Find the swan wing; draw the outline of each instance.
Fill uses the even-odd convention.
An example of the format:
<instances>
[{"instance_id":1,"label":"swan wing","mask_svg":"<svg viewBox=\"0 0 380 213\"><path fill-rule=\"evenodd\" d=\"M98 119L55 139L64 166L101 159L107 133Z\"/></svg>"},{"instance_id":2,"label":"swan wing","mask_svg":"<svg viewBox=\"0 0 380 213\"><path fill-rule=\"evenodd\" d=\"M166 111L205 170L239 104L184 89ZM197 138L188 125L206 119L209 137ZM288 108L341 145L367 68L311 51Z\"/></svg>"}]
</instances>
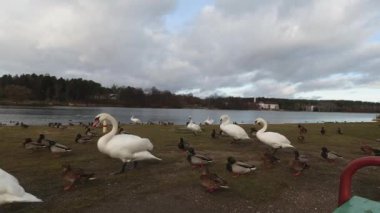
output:
<instances>
[{"instance_id":1,"label":"swan wing","mask_svg":"<svg viewBox=\"0 0 380 213\"><path fill-rule=\"evenodd\" d=\"M221 130L227 134L235 139L249 139L249 137L248 135L243 128L237 125L233 124L224 124L220 125Z\"/></svg>"},{"instance_id":2,"label":"swan wing","mask_svg":"<svg viewBox=\"0 0 380 213\"><path fill-rule=\"evenodd\" d=\"M273 147L273 148L288 147L293 147L288 139L284 136L278 133L274 132L265 132L261 133L257 133L256 135L260 141Z\"/></svg>"},{"instance_id":3,"label":"swan wing","mask_svg":"<svg viewBox=\"0 0 380 213\"><path fill-rule=\"evenodd\" d=\"M253 168L256 166L247 163L238 161L239 162L234 163L237 165L241 167L249 168Z\"/></svg>"},{"instance_id":4,"label":"swan wing","mask_svg":"<svg viewBox=\"0 0 380 213\"><path fill-rule=\"evenodd\" d=\"M245 167L238 164L233 164L232 166L232 170L234 173L243 174L250 172L256 169L253 167Z\"/></svg>"},{"instance_id":5,"label":"swan wing","mask_svg":"<svg viewBox=\"0 0 380 213\"><path fill-rule=\"evenodd\" d=\"M195 131L201 131L201 130L200 126L194 123L189 123L187 127L189 129Z\"/></svg>"},{"instance_id":6,"label":"swan wing","mask_svg":"<svg viewBox=\"0 0 380 213\"><path fill-rule=\"evenodd\" d=\"M67 146L59 143L55 143L54 146L56 146L58 148L66 150L70 150L71 149Z\"/></svg>"},{"instance_id":7,"label":"swan wing","mask_svg":"<svg viewBox=\"0 0 380 213\"><path fill-rule=\"evenodd\" d=\"M330 152L332 151L328 152L328 157L329 159L333 159L342 158L342 156L334 152Z\"/></svg>"},{"instance_id":8,"label":"swan wing","mask_svg":"<svg viewBox=\"0 0 380 213\"><path fill-rule=\"evenodd\" d=\"M207 119L203 122L206 124L210 124L209 125L213 124L214 120L212 119Z\"/></svg>"},{"instance_id":9,"label":"swan wing","mask_svg":"<svg viewBox=\"0 0 380 213\"><path fill-rule=\"evenodd\" d=\"M8 193L12 194L19 195L23 194L25 192L24 190L19 184L18 180L12 175L1 169L0 170L0 194Z\"/></svg>"},{"instance_id":10,"label":"swan wing","mask_svg":"<svg viewBox=\"0 0 380 213\"><path fill-rule=\"evenodd\" d=\"M192 164L202 164L211 163L212 161L212 159L202 155L197 154L195 155L190 157L190 160Z\"/></svg>"},{"instance_id":11,"label":"swan wing","mask_svg":"<svg viewBox=\"0 0 380 213\"><path fill-rule=\"evenodd\" d=\"M309 161L307 156L303 155L300 155L298 158L298 160L302 163L307 163Z\"/></svg>"},{"instance_id":12,"label":"swan wing","mask_svg":"<svg viewBox=\"0 0 380 213\"><path fill-rule=\"evenodd\" d=\"M135 135L126 134L122 134L120 135L116 135L109 140L107 144L107 148L109 151L112 150L112 152L118 152L124 150L128 150L129 153L134 153L143 151L152 150L153 149L153 145L150 141L149 139L140 137Z\"/></svg>"},{"instance_id":13,"label":"swan wing","mask_svg":"<svg viewBox=\"0 0 380 213\"><path fill-rule=\"evenodd\" d=\"M10 174L1 169L0 170L0 205L1 203L12 202L22 202L20 201L29 202L41 202L41 200L36 197L35 196L25 192L25 191L16 178Z\"/></svg>"},{"instance_id":14,"label":"swan wing","mask_svg":"<svg viewBox=\"0 0 380 213\"><path fill-rule=\"evenodd\" d=\"M197 154L193 156L195 157L205 161L212 161L212 159L203 155Z\"/></svg>"}]
</instances>

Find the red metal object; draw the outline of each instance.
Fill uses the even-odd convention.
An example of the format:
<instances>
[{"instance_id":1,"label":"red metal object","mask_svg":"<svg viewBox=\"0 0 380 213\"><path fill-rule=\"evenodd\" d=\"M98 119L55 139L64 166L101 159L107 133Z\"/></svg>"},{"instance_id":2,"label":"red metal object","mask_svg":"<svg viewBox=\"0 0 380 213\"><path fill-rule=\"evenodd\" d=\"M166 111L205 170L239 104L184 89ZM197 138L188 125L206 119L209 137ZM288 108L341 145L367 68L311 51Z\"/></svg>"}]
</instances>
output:
<instances>
[{"instance_id":1,"label":"red metal object","mask_svg":"<svg viewBox=\"0 0 380 213\"><path fill-rule=\"evenodd\" d=\"M350 199L351 197L351 187L352 177L356 172L358 170L364 167L371 166L380 166L380 157L370 156L368 157L364 157L356 159L350 162L343 171L340 177L340 183L339 196L338 205L340 206Z\"/></svg>"}]
</instances>

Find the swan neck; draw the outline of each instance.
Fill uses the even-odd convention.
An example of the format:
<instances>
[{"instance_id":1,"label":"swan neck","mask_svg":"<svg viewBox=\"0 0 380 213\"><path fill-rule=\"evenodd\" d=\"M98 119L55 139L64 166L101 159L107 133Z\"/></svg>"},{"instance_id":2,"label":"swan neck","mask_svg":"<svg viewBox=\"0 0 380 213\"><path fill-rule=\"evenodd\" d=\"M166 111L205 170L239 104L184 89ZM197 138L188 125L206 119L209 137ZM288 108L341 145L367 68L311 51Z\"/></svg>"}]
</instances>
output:
<instances>
[{"instance_id":1,"label":"swan neck","mask_svg":"<svg viewBox=\"0 0 380 213\"><path fill-rule=\"evenodd\" d=\"M264 120L262 123L263 123L263 127L258 131L258 133L262 133L266 131L267 129L267 124Z\"/></svg>"},{"instance_id":2,"label":"swan neck","mask_svg":"<svg viewBox=\"0 0 380 213\"><path fill-rule=\"evenodd\" d=\"M98 145L102 145L107 143L114 135L116 135L118 128L118 124L116 120L116 119L111 116L108 116L104 119L107 120L112 124L112 130L106 134L101 137L98 141Z\"/></svg>"},{"instance_id":3,"label":"swan neck","mask_svg":"<svg viewBox=\"0 0 380 213\"><path fill-rule=\"evenodd\" d=\"M223 125L223 126L230 123L230 119L229 118L227 119L223 121L222 121L221 125Z\"/></svg>"},{"instance_id":4,"label":"swan neck","mask_svg":"<svg viewBox=\"0 0 380 213\"><path fill-rule=\"evenodd\" d=\"M112 126L112 130L108 133L105 135L112 135L112 136L116 134L118 129L118 123L115 118L111 117L113 116L109 116L106 118L110 123L111 121Z\"/></svg>"}]
</instances>

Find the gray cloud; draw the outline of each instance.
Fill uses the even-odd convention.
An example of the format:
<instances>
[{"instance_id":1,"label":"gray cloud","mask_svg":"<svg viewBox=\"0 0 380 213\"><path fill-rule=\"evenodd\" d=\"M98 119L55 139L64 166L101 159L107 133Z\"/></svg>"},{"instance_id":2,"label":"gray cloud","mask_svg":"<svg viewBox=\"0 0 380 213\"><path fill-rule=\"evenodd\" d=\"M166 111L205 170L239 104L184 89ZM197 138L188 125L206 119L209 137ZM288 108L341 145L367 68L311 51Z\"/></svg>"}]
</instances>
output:
<instances>
[{"instance_id":1,"label":"gray cloud","mask_svg":"<svg viewBox=\"0 0 380 213\"><path fill-rule=\"evenodd\" d=\"M165 17L176 9L176 0L152 1L147 0L117 1L84 0L72 1L37 1L32 2L24 1L0 1L0 74L46 73L67 78L78 77L95 80L107 86L114 84L147 88L154 86L176 92L192 92L196 95L205 96L216 94L227 95L278 97L287 98L297 97L297 93L360 87L380 89L377 73L380 67L380 39L378 26L380 21L379 2L374 0L356 1L337 0L293 1L272 0L266 1L241 0L237 2L229 0L216 0L215 5L204 7L197 16L178 32L172 33L165 28ZM377 96L373 101L380 101Z\"/></svg>"}]
</instances>

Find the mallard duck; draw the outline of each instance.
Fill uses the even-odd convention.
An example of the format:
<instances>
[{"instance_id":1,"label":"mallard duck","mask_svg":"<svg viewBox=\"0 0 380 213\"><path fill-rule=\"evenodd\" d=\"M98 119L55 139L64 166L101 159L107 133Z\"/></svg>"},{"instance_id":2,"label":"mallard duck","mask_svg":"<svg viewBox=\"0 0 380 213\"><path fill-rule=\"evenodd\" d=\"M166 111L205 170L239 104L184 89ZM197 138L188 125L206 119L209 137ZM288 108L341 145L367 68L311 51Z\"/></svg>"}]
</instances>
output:
<instances>
[{"instance_id":1,"label":"mallard duck","mask_svg":"<svg viewBox=\"0 0 380 213\"><path fill-rule=\"evenodd\" d=\"M184 152L188 150L191 146L188 142L184 141L184 140L181 136L180 141L178 144L178 148Z\"/></svg>"},{"instance_id":2,"label":"mallard duck","mask_svg":"<svg viewBox=\"0 0 380 213\"><path fill-rule=\"evenodd\" d=\"M62 144L60 144L54 141L50 140L49 141L49 146L48 146L51 152L56 154L69 152L73 151L70 148Z\"/></svg>"},{"instance_id":3,"label":"mallard duck","mask_svg":"<svg viewBox=\"0 0 380 213\"><path fill-rule=\"evenodd\" d=\"M215 139L216 137L216 131L217 130L213 129L211 134L211 138Z\"/></svg>"},{"instance_id":4,"label":"mallard duck","mask_svg":"<svg viewBox=\"0 0 380 213\"><path fill-rule=\"evenodd\" d=\"M22 128L28 128L29 126L30 125L24 124L22 121L20 125Z\"/></svg>"},{"instance_id":5,"label":"mallard duck","mask_svg":"<svg viewBox=\"0 0 380 213\"><path fill-rule=\"evenodd\" d=\"M45 139L45 135L44 134L40 134L38 140L37 138L37 143L39 143L48 147L49 145L49 140Z\"/></svg>"},{"instance_id":6,"label":"mallard duck","mask_svg":"<svg viewBox=\"0 0 380 213\"><path fill-rule=\"evenodd\" d=\"M65 184L64 189L65 191L71 189L77 181L88 180L92 180L97 179L94 177L94 173L85 173L83 169L77 168L79 169L72 169L70 165L69 164L67 165L62 165L62 176L65 182L67 182L67 184Z\"/></svg>"},{"instance_id":7,"label":"mallard duck","mask_svg":"<svg viewBox=\"0 0 380 213\"><path fill-rule=\"evenodd\" d=\"M321 135L325 135L326 133L326 131L324 127L322 127L320 131Z\"/></svg>"},{"instance_id":8,"label":"mallard duck","mask_svg":"<svg viewBox=\"0 0 380 213\"><path fill-rule=\"evenodd\" d=\"M128 134L128 132L123 129L125 128L120 127L118 131L118 134Z\"/></svg>"},{"instance_id":9,"label":"mallard duck","mask_svg":"<svg viewBox=\"0 0 380 213\"><path fill-rule=\"evenodd\" d=\"M342 156L334 152L330 151L325 147L322 147L321 150L322 150L321 154L322 158L326 159L329 162L334 162L336 159L343 158Z\"/></svg>"},{"instance_id":10,"label":"mallard duck","mask_svg":"<svg viewBox=\"0 0 380 213\"><path fill-rule=\"evenodd\" d=\"M86 128L85 135L93 137L98 136L95 132L92 132L90 128Z\"/></svg>"},{"instance_id":11,"label":"mallard duck","mask_svg":"<svg viewBox=\"0 0 380 213\"><path fill-rule=\"evenodd\" d=\"M297 141L300 143L304 143L305 141L305 137L302 135L300 135L297 137Z\"/></svg>"},{"instance_id":12,"label":"mallard duck","mask_svg":"<svg viewBox=\"0 0 380 213\"><path fill-rule=\"evenodd\" d=\"M82 136L82 135L78 133L76 136L75 141L77 143L85 143L90 142L92 141L92 137L88 136Z\"/></svg>"},{"instance_id":13,"label":"mallard duck","mask_svg":"<svg viewBox=\"0 0 380 213\"><path fill-rule=\"evenodd\" d=\"M307 129L303 126L300 124L298 124L299 132L300 135L305 134L307 133Z\"/></svg>"},{"instance_id":14,"label":"mallard duck","mask_svg":"<svg viewBox=\"0 0 380 213\"><path fill-rule=\"evenodd\" d=\"M190 147L187 151L188 153L187 159L190 164L191 164L193 168L196 167L203 167L205 165L209 164L214 161L210 158L203 155L197 154L196 154L194 149Z\"/></svg>"},{"instance_id":15,"label":"mallard duck","mask_svg":"<svg viewBox=\"0 0 380 213\"><path fill-rule=\"evenodd\" d=\"M40 143L34 142L33 142L31 138L26 138L24 142L23 143L24 148L30 150L37 150L42 149L48 147Z\"/></svg>"},{"instance_id":16,"label":"mallard duck","mask_svg":"<svg viewBox=\"0 0 380 213\"><path fill-rule=\"evenodd\" d=\"M205 166L200 176L200 181L202 186L205 187L206 191L209 192L213 192L219 189L224 188L229 188L226 181L214 173L210 173L208 169L208 166Z\"/></svg>"},{"instance_id":17,"label":"mallard duck","mask_svg":"<svg viewBox=\"0 0 380 213\"><path fill-rule=\"evenodd\" d=\"M275 165L275 163L280 162L280 159L274 156L271 152L267 151L262 155L261 160L263 161L264 165L271 167L272 167L274 163Z\"/></svg>"},{"instance_id":18,"label":"mallard duck","mask_svg":"<svg viewBox=\"0 0 380 213\"><path fill-rule=\"evenodd\" d=\"M20 185L17 179L12 175L1 169L0 170L0 205L5 203L20 202L42 202L42 200L29 193L25 192L24 188Z\"/></svg>"},{"instance_id":19,"label":"mallard duck","mask_svg":"<svg viewBox=\"0 0 380 213\"><path fill-rule=\"evenodd\" d=\"M226 169L230 172L234 174L234 176L240 176L240 175L249 173L255 170L256 170L256 168L255 166L244 162L236 161L237 160L233 157L228 157L227 162Z\"/></svg>"},{"instance_id":20,"label":"mallard duck","mask_svg":"<svg viewBox=\"0 0 380 213\"><path fill-rule=\"evenodd\" d=\"M371 155L380 156L380 151L379 149L375 149L368 145L362 144L360 148L362 151L369 155Z\"/></svg>"},{"instance_id":21,"label":"mallard duck","mask_svg":"<svg viewBox=\"0 0 380 213\"><path fill-rule=\"evenodd\" d=\"M380 150L378 149L373 149L373 155L378 156L380 156Z\"/></svg>"},{"instance_id":22,"label":"mallard duck","mask_svg":"<svg viewBox=\"0 0 380 213\"><path fill-rule=\"evenodd\" d=\"M308 161L308 160L307 156L303 155L300 155L298 151L296 149L294 152L295 158L290 163L290 168L291 168L296 172L292 175L297 176L299 176L303 171L304 170L310 167L307 163Z\"/></svg>"},{"instance_id":23,"label":"mallard duck","mask_svg":"<svg viewBox=\"0 0 380 213\"><path fill-rule=\"evenodd\" d=\"M250 130L250 134L252 135L256 135L257 130L256 129L255 127L251 127Z\"/></svg>"}]
</instances>

